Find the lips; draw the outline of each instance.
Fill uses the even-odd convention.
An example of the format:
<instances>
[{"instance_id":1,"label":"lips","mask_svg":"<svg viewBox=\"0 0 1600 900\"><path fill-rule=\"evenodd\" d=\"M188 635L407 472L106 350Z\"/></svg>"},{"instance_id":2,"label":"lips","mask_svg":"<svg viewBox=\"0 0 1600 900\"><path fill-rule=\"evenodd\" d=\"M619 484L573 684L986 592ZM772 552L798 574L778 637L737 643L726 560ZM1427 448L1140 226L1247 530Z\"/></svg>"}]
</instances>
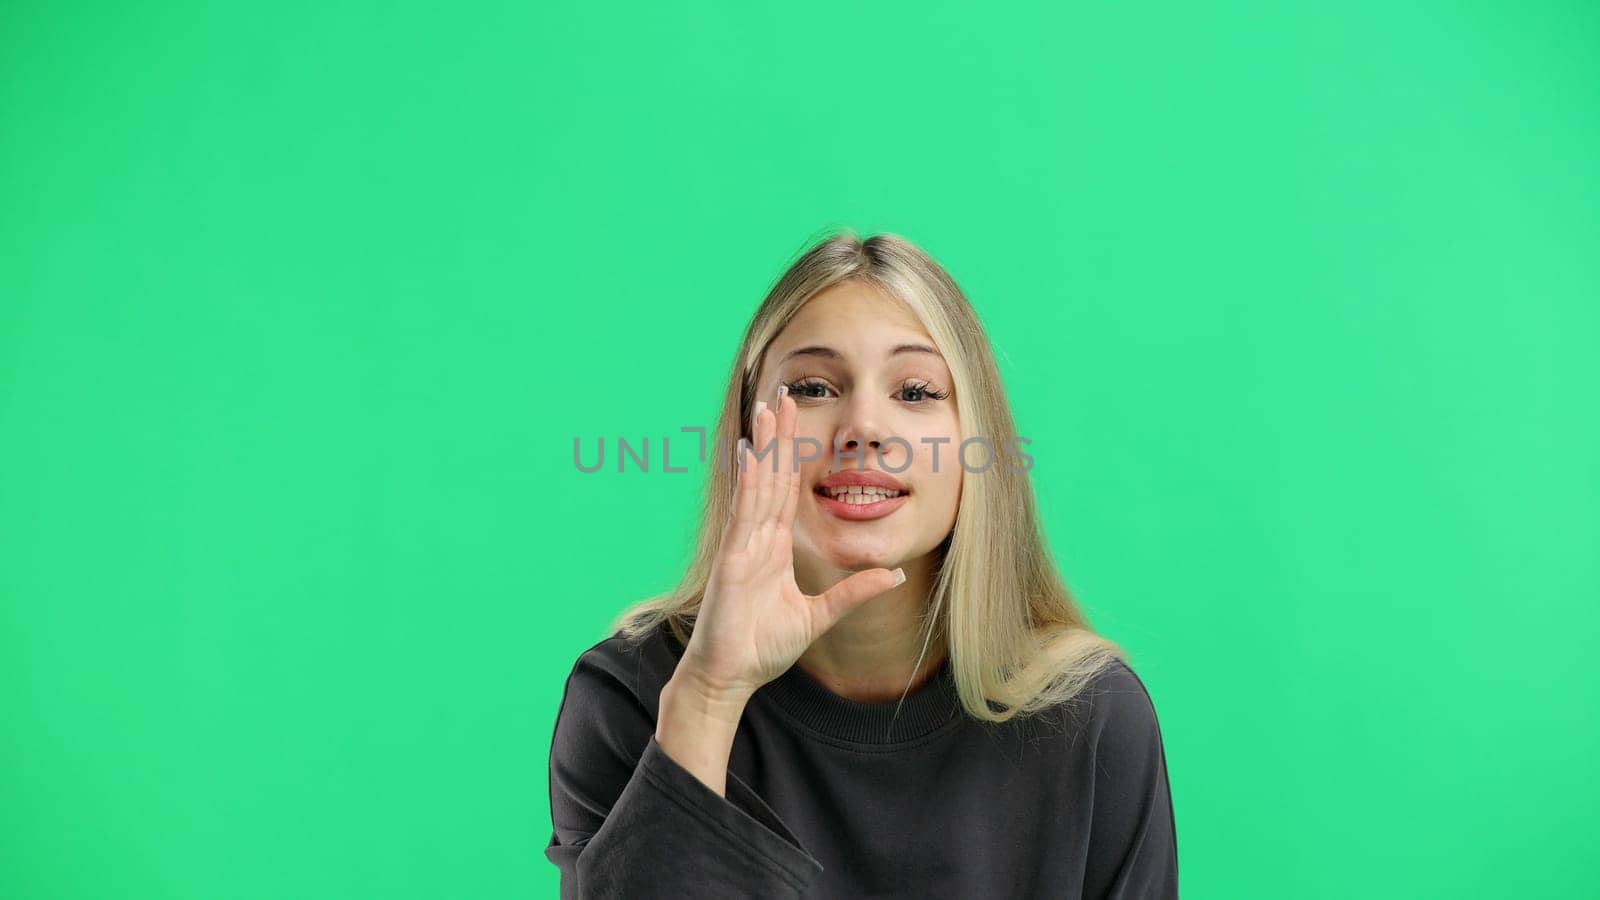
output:
<instances>
[{"instance_id":1,"label":"lips","mask_svg":"<svg viewBox=\"0 0 1600 900\"><path fill-rule=\"evenodd\" d=\"M909 488L891 476L874 470L842 470L830 474L819 482L818 489L833 489L843 487L872 487L895 493L909 493Z\"/></svg>"},{"instance_id":2,"label":"lips","mask_svg":"<svg viewBox=\"0 0 1600 900\"><path fill-rule=\"evenodd\" d=\"M911 492L906 486L887 474L869 470L834 472L819 482L814 491L823 507L837 517L852 520L876 519L888 515L903 506Z\"/></svg>"}]
</instances>

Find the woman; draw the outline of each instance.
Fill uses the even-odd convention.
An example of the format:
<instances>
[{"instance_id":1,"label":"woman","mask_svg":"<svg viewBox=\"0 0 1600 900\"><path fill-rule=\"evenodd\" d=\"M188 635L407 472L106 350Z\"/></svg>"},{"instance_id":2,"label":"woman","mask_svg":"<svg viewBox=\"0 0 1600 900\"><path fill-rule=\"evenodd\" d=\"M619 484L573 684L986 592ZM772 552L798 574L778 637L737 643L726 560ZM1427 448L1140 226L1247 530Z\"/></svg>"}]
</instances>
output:
<instances>
[{"instance_id":1,"label":"woman","mask_svg":"<svg viewBox=\"0 0 1600 900\"><path fill-rule=\"evenodd\" d=\"M1177 896L1176 838L1161 737L1152 702L1118 646L1095 634L1055 570L1038 522L1027 469L988 341L961 290L937 263L897 235L859 239L848 229L809 248L775 284L745 333L718 424L716 447L738 444L737 464L713 465L697 552L678 590L624 611L609 637L580 654L568 680L553 738L550 767L553 833L545 855L561 869L562 897L1168 898Z\"/></svg>"}]
</instances>

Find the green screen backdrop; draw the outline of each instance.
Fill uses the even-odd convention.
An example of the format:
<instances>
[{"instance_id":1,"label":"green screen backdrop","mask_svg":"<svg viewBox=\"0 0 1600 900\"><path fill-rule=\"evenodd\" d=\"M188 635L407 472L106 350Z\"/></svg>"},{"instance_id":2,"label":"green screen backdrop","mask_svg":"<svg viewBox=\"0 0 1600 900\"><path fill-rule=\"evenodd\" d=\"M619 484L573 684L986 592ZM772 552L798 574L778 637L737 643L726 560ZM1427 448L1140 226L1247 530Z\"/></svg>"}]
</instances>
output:
<instances>
[{"instance_id":1,"label":"green screen backdrop","mask_svg":"<svg viewBox=\"0 0 1600 900\"><path fill-rule=\"evenodd\" d=\"M525 3L6 4L0 42L0 898L555 898L546 777L549 740L567 672L624 604L673 586L687 557L706 466L660 473L660 439L711 421L741 329L773 278L821 228L903 233L945 263L987 323L1030 454L1049 539L1067 580L1100 630L1127 646L1157 705L1168 757L1186 899L1592 897L1596 833L1600 603L1600 7L1582 2L632 5ZM572 443L651 439L652 472L578 473Z\"/></svg>"}]
</instances>

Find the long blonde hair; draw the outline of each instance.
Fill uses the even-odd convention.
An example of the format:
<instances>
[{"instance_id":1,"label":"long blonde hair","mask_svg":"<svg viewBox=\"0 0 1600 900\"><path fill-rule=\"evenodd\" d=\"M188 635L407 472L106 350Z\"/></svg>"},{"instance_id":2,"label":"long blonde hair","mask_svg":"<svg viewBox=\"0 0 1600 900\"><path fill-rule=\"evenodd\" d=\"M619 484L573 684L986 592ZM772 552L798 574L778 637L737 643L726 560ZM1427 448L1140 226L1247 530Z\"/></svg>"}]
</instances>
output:
<instances>
[{"instance_id":1,"label":"long blonde hair","mask_svg":"<svg viewBox=\"0 0 1600 900\"><path fill-rule=\"evenodd\" d=\"M1100 668L1127 655L1120 646L1096 634L1059 575L1044 537L1029 476L1012 455L1017 435L990 344L967 298L946 271L918 247L896 234L878 234L861 240L852 228L831 231L804 251L775 282L750 322L734 362L712 446L734 448L751 418L757 378L767 349L805 302L829 287L852 279L907 303L929 333L952 373L962 435L983 435L996 457L982 473L965 472L955 526L937 551L942 558L921 626L924 642L944 640L956 689L966 713L981 721L1002 722L1065 702L1079 694ZM730 463L711 466L696 550L676 590L631 605L614 620L611 630L637 641L666 622L680 642L687 645L735 496L738 475Z\"/></svg>"}]
</instances>

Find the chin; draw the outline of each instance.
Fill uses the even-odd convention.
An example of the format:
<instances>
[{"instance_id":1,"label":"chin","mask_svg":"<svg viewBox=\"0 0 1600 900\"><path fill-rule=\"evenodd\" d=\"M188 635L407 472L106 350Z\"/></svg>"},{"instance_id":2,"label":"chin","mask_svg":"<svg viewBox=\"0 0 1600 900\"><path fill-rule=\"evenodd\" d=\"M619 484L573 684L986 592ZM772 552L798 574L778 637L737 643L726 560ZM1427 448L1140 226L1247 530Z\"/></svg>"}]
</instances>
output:
<instances>
[{"instance_id":1,"label":"chin","mask_svg":"<svg viewBox=\"0 0 1600 900\"><path fill-rule=\"evenodd\" d=\"M856 571L877 568L895 568L905 558L901 552L887 548L876 549L857 547L835 547L821 555L827 562L841 569Z\"/></svg>"}]
</instances>

